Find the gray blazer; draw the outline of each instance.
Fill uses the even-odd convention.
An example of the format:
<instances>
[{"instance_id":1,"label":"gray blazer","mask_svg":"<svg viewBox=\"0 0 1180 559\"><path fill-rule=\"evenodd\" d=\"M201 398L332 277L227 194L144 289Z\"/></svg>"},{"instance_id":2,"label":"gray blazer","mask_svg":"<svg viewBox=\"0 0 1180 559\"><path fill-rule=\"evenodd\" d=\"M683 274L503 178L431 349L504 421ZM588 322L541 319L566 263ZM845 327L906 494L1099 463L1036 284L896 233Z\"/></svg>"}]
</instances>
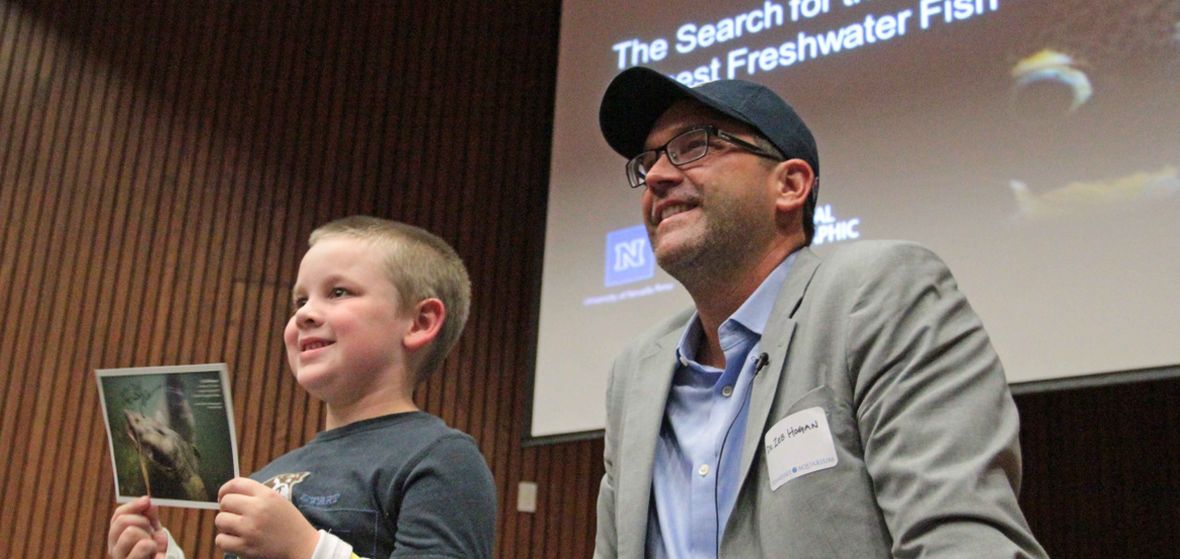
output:
<instances>
[{"instance_id":1,"label":"gray blazer","mask_svg":"<svg viewBox=\"0 0 1180 559\"><path fill-rule=\"evenodd\" d=\"M826 259L805 248L798 253L761 339L770 363L754 378L741 460L742 481L735 507L721 537L719 555L724 558L1044 557L1017 504L1021 470L1017 413L1000 363L981 324L940 258L919 245L889 241L867 241L840 246ZM654 451L676 362L674 350L692 312L687 310L629 347L615 360L608 387L603 479L600 486L595 558L643 558L651 494ZM837 466L792 479L772 492L763 442L767 429L793 412L820 406L826 414L838 458Z\"/></svg>"}]
</instances>

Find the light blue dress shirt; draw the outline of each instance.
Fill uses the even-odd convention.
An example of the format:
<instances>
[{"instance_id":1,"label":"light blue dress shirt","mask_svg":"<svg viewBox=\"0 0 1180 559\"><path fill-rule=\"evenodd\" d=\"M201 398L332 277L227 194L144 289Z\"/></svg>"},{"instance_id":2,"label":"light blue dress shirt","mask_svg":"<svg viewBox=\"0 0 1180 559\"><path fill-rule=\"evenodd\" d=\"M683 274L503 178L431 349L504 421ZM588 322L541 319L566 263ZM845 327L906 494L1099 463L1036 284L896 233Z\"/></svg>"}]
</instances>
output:
<instances>
[{"instance_id":1,"label":"light blue dress shirt","mask_svg":"<svg viewBox=\"0 0 1180 559\"><path fill-rule=\"evenodd\" d=\"M695 362L702 335L699 318L694 314L676 349L676 357L680 364L674 374L656 447L653 471L653 491L647 531L646 555L654 559L716 558L721 534L733 508L739 488L741 448L748 412L750 386L760 364L760 341L766 323L794 258L794 253L775 268L737 311L722 323L718 333L726 364L724 371Z\"/></svg>"}]
</instances>

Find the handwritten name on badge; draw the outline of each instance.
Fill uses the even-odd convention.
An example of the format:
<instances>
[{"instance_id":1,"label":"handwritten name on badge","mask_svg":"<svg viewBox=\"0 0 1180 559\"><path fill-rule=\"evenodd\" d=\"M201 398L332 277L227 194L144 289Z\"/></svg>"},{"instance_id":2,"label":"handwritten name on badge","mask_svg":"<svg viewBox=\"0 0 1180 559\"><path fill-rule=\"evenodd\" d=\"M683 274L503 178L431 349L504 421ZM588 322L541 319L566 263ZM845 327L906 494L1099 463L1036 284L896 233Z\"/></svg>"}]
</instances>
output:
<instances>
[{"instance_id":1,"label":"handwritten name on badge","mask_svg":"<svg viewBox=\"0 0 1180 559\"><path fill-rule=\"evenodd\" d=\"M772 491L795 478L835 466L838 461L826 414L822 407L813 407L791 414L774 425L765 435L765 448L771 487Z\"/></svg>"}]
</instances>

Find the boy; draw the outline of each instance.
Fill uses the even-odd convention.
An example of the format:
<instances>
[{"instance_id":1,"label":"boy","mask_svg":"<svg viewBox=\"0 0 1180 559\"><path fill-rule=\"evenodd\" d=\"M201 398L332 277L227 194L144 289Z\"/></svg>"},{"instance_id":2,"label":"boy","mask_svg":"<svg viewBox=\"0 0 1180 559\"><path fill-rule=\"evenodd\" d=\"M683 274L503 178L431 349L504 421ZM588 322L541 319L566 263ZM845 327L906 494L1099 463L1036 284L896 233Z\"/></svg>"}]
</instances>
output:
<instances>
[{"instance_id":1,"label":"boy","mask_svg":"<svg viewBox=\"0 0 1180 559\"><path fill-rule=\"evenodd\" d=\"M439 368L462 331L469 310L470 284L462 261L444 241L417 227L370 217L356 216L329 222L312 233L293 289L294 311L283 332L288 361L299 385L326 404L326 429L306 445L276 459L249 478L234 478L219 489L216 545L225 552L246 557L317 559L361 557L491 557L496 507L492 475L472 439L415 407L412 389ZM184 557L159 520L157 509L146 496L115 509L108 534L108 551L114 559Z\"/></svg>"}]
</instances>

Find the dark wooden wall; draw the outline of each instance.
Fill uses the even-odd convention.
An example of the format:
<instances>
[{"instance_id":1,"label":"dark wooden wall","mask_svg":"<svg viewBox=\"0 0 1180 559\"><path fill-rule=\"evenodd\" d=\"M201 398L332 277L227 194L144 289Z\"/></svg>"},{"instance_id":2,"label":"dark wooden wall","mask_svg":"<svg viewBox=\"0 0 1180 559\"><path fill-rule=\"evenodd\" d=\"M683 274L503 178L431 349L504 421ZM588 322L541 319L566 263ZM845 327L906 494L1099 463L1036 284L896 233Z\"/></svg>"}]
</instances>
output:
<instances>
[{"instance_id":1,"label":"dark wooden wall","mask_svg":"<svg viewBox=\"0 0 1180 559\"><path fill-rule=\"evenodd\" d=\"M310 229L331 218L359 212L390 217L426 227L451 242L469 265L476 291L471 324L445 371L416 395L421 406L475 436L494 471L501 501L497 550L500 557L586 556L592 544L592 503L601 466L600 442L523 448L521 440L535 332L554 87L559 2L262 2L114 1L29 3L0 1L0 277L0 389L4 394L0 419L0 557L96 557L105 552L105 526L114 502L111 468L94 379L95 368L227 361L230 367L243 471L251 471L316 433L323 410L295 386L285 366L280 334L289 308L289 288ZM212 512L168 512L164 518L193 558L213 556ZM540 483L538 514L515 513L516 485L522 479Z\"/></svg>"},{"instance_id":2,"label":"dark wooden wall","mask_svg":"<svg viewBox=\"0 0 1180 559\"><path fill-rule=\"evenodd\" d=\"M1024 479L1020 503L1034 533L1054 558L1180 558L1180 371L1172 368L1119 374L1111 378L1097 377L1087 386L1067 387L1053 386L1048 390L1016 394L1016 401L1021 413Z\"/></svg>"},{"instance_id":3,"label":"dark wooden wall","mask_svg":"<svg viewBox=\"0 0 1180 559\"><path fill-rule=\"evenodd\" d=\"M322 408L297 388L285 368L280 333L288 308L287 295L308 231L327 219L360 212L394 218L432 229L456 246L471 270L476 292L471 324L449 364L416 396L423 407L476 437L496 476L501 502L496 553L503 558L588 557L592 545L594 501L601 465L601 440L529 447L521 445L536 325L559 17L559 1L212 2L113 0L38 2L0 1L0 457L0 557L98 557L104 553L106 521L114 505L113 482L93 374L96 368L226 361L231 371L243 471L250 471L313 435L322 421ZM1025 507L1035 531L1055 555L1075 557L1165 556L1177 550L1178 498L1177 381L1027 394L1017 398L1025 421ZM163 517L193 558L214 556L212 512L168 510ZM516 485L523 479L540 485L537 514L515 513Z\"/></svg>"}]
</instances>

